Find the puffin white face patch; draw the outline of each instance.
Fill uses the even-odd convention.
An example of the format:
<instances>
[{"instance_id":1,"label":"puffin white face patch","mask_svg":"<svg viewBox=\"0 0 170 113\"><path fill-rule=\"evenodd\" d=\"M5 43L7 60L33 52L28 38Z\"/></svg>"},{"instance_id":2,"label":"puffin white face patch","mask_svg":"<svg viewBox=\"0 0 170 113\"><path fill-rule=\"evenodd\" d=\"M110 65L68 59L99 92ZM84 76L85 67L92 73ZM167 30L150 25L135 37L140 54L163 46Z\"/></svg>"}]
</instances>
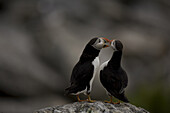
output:
<instances>
[{"instance_id":1,"label":"puffin white face patch","mask_svg":"<svg viewBox=\"0 0 170 113\"><path fill-rule=\"evenodd\" d=\"M105 43L103 39L102 38L98 38L94 44L92 46L98 50L102 49Z\"/></svg>"},{"instance_id":2,"label":"puffin white face patch","mask_svg":"<svg viewBox=\"0 0 170 113\"><path fill-rule=\"evenodd\" d=\"M116 49L116 45L115 41L112 41L111 44L112 49L115 51L118 49Z\"/></svg>"}]
</instances>

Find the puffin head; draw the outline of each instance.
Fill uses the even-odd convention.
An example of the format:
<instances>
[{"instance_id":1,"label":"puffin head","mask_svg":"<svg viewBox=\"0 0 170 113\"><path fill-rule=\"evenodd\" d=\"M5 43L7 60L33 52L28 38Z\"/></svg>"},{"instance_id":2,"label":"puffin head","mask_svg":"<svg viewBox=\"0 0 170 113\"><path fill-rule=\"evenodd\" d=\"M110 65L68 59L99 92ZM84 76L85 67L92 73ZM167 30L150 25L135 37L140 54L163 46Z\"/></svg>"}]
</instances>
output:
<instances>
[{"instance_id":1,"label":"puffin head","mask_svg":"<svg viewBox=\"0 0 170 113\"><path fill-rule=\"evenodd\" d=\"M100 37L96 37L92 39L91 39L89 43L89 44L95 48L95 49L100 50L103 48L106 48L110 46L109 42L110 44L110 40L106 39L108 38Z\"/></svg>"},{"instance_id":2,"label":"puffin head","mask_svg":"<svg viewBox=\"0 0 170 113\"><path fill-rule=\"evenodd\" d=\"M123 49L123 45L121 41L119 40L111 40L110 43L111 48L115 51L121 51Z\"/></svg>"}]
</instances>

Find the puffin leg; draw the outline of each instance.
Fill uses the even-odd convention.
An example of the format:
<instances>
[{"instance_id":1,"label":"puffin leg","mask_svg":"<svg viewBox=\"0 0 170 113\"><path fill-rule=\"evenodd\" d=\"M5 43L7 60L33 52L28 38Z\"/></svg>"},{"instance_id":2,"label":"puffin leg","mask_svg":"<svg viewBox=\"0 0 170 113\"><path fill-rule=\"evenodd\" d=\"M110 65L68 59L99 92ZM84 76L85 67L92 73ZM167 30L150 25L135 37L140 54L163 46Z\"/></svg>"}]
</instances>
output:
<instances>
[{"instance_id":1,"label":"puffin leg","mask_svg":"<svg viewBox=\"0 0 170 113\"><path fill-rule=\"evenodd\" d=\"M88 100L81 100L79 97L79 95L76 95L78 102L86 101Z\"/></svg>"},{"instance_id":2,"label":"puffin leg","mask_svg":"<svg viewBox=\"0 0 170 113\"><path fill-rule=\"evenodd\" d=\"M119 101L113 104L120 104L120 100L117 100Z\"/></svg>"},{"instance_id":3,"label":"puffin leg","mask_svg":"<svg viewBox=\"0 0 170 113\"><path fill-rule=\"evenodd\" d=\"M95 100L91 100L90 95L87 95L88 97L87 101L90 102L95 102Z\"/></svg>"},{"instance_id":4,"label":"puffin leg","mask_svg":"<svg viewBox=\"0 0 170 113\"><path fill-rule=\"evenodd\" d=\"M105 101L103 102L110 103L114 104L114 102L112 100L112 96L108 96L110 97L110 101Z\"/></svg>"}]
</instances>

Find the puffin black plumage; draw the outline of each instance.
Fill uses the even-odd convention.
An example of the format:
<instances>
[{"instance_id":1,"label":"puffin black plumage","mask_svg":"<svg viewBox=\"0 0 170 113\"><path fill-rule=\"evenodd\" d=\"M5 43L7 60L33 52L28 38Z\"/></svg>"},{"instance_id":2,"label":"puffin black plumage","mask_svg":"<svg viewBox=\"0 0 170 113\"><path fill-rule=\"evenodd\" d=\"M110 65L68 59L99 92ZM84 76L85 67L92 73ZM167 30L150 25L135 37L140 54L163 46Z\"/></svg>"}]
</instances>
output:
<instances>
[{"instance_id":1,"label":"puffin black plumage","mask_svg":"<svg viewBox=\"0 0 170 113\"><path fill-rule=\"evenodd\" d=\"M127 87L128 83L128 79L127 75L125 71L121 66L121 59L122 55L123 45L120 40L112 40L110 43L111 48L114 50L113 54L111 59L103 63L100 67L100 80L102 84L107 91L109 96L110 96L110 101L106 101L109 103L113 103L112 99L112 95L113 96L120 100L124 102L129 102L129 101L125 95L125 90L123 90ZM120 102L121 101L117 102L120 103Z\"/></svg>"},{"instance_id":2,"label":"puffin black plumage","mask_svg":"<svg viewBox=\"0 0 170 113\"><path fill-rule=\"evenodd\" d=\"M86 44L85 48L82 53L78 62L74 67L72 73L70 81L71 84L70 87L66 88L65 90L66 94L76 95L79 102L80 101L85 101L87 100L80 100L79 95L79 94L84 93L86 95L88 95L88 97L87 101L91 102L93 102L92 101L89 95L91 91L92 85L92 83L98 68L99 68L99 53L102 48L108 47L109 43L109 40L105 38L100 37L96 37L96 38L91 39L87 45Z\"/></svg>"}]
</instances>

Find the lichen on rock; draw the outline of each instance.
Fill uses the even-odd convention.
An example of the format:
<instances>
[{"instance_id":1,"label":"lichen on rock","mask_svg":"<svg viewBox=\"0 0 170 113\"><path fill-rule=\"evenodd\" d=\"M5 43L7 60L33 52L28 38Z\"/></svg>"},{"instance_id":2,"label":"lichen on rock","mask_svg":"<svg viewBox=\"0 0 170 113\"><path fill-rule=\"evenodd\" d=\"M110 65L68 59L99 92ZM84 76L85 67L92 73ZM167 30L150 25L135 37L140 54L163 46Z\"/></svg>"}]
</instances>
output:
<instances>
[{"instance_id":1,"label":"lichen on rock","mask_svg":"<svg viewBox=\"0 0 170 113\"><path fill-rule=\"evenodd\" d=\"M93 103L85 102L77 102L70 104L62 105L54 107L50 107L38 110L33 113L149 113L149 112L142 108L138 107L135 106L129 103L125 103L115 104L106 103L99 101L97 101Z\"/></svg>"}]
</instances>

